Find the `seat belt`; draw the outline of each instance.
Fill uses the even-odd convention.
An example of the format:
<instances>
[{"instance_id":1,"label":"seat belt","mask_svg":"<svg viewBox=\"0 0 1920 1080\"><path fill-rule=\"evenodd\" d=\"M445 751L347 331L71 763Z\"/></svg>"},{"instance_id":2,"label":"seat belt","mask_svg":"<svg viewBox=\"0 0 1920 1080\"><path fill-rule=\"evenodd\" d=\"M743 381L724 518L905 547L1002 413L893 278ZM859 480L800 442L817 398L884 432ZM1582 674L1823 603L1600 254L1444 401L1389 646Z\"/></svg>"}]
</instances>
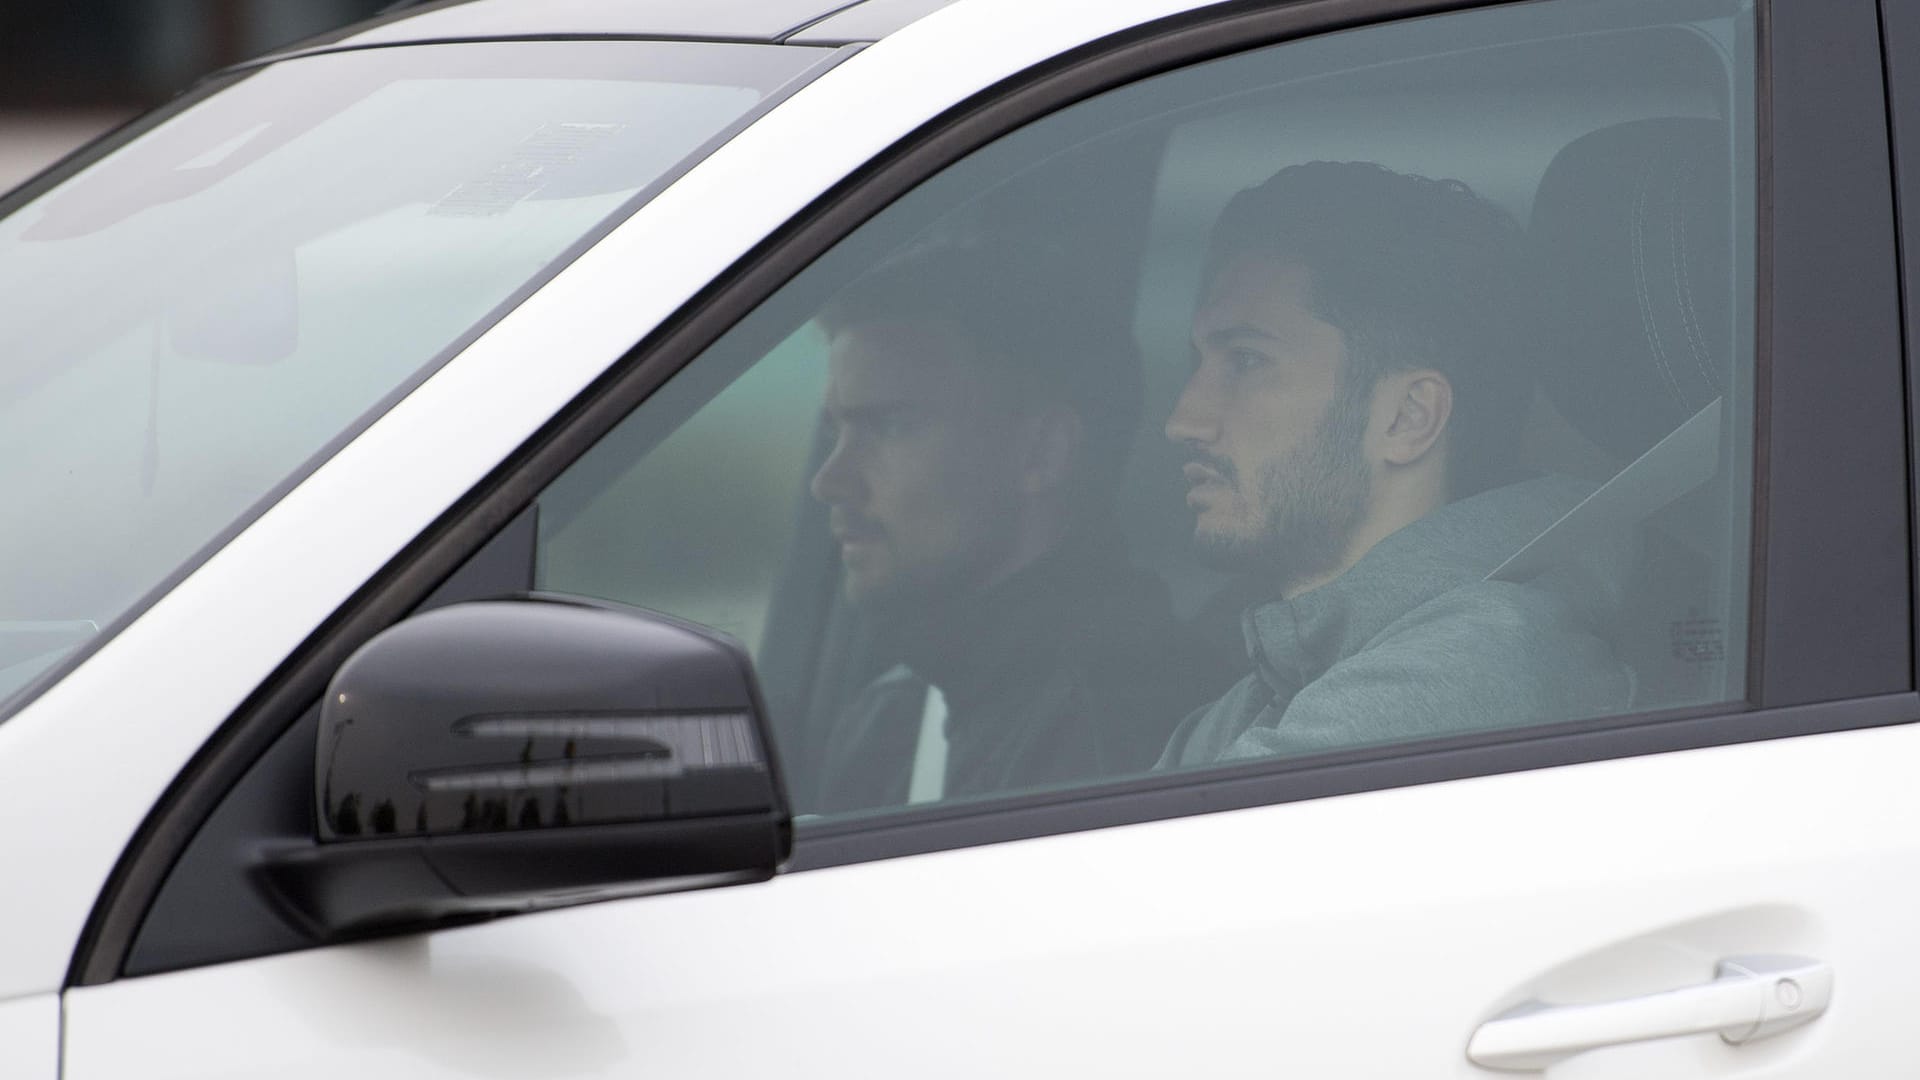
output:
<instances>
[{"instance_id":1,"label":"seat belt","mask_svg":"<svg viewBox=\"0 0 1920 1080\"><path fill-rule=\"evenodd\" d=\"M908 795L909 804L936 801L942 798L945 787L948 745L945 730L947 707L944 696L938 687L928 684L914 756Z\"/></svg>"},{"instance_id":2,"label":"seat belt","mask_svg":"<svg viewBox=\"0 0 1920 1080\"><path fill-rule=\"evenodd\" d=\"M1525 581L1558 564L1578 555L1594 538L1624 527L1631 527L1712 479L1717 471L1720 448L1722 401L1718 396L1680 426L1614 476L1486 576L1489 581Z\"/></svg>"}]
</instances>

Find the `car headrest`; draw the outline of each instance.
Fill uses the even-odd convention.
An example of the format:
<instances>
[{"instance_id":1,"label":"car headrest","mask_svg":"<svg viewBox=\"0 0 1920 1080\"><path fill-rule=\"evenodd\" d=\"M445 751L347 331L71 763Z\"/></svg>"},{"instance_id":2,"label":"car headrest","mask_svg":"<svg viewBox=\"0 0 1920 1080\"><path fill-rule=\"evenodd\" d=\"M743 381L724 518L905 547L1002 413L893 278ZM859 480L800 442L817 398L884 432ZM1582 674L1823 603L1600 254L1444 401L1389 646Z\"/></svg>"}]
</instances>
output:
<instances>
[{"instance_id":1,"label":"car headrest","mask_svg":"<svg viewBox=\"0 0 1920 1080\"><path fill-rule=\"evenodd\" d=\"M1708 119L1661 118L1623 123L1587 134L1562 149L1550 165L1536 194L1528 236L1529 257L1544 311L1542 384L1561 414L1596 444L1624 459L1636 458L1726 391L1731 365L1730 163L1724 123Z\"/></svg>"}]
</instances>

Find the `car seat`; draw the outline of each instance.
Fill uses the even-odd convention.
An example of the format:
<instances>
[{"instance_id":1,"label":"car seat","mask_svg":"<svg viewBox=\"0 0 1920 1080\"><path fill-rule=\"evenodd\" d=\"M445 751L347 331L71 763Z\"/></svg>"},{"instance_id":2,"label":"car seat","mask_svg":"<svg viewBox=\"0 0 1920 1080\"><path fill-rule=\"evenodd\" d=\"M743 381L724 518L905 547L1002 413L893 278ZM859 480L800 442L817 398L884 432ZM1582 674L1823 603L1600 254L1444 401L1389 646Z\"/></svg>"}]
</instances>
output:
<instances>
[{"instance_id":1,"label":"car seat","mask_svg":"<svg viewBox=\"0 0 1920 1080\"><path fill-rule=\"evenodd\" d=\"M1559 414L1612 460L1616 473L1587 499L1488 576L1497 580L1526 580L1630 544L1630 564L1606 607L1615 651L1637 674L1635 709L1645 711L1740 696L1738 616L1745 594L1731 579L1735 551L1744 550L1746 495L1732 484L1746 444L1734 374L1736 291L1731 153L1724 120L1661 117L1618 124L1589 133L1561 149L1541 179L1527 233L1528 258L1540 305L1541 386Z\"/></svg>"}]
</instances>

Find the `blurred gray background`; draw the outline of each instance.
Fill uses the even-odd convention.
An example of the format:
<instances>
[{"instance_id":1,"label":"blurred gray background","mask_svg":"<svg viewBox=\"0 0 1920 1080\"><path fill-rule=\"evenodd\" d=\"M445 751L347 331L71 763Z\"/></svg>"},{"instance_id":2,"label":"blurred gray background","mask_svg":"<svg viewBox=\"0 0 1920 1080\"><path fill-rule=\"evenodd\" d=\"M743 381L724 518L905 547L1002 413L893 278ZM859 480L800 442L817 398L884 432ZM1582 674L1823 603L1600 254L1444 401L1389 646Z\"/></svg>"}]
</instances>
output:
<instances>
[{"instance_id":1,"label":"blurred gray background","mask_svg":"<svg viewBox=\"0 0 1920 1080\"><path fill-rule=\"evenodd\" d=\"M235 62L376 13L395 0L0 0L0 191L7 190L87 140L134 115L163 102L205 74Z\"/></svg>"}]
</instances>

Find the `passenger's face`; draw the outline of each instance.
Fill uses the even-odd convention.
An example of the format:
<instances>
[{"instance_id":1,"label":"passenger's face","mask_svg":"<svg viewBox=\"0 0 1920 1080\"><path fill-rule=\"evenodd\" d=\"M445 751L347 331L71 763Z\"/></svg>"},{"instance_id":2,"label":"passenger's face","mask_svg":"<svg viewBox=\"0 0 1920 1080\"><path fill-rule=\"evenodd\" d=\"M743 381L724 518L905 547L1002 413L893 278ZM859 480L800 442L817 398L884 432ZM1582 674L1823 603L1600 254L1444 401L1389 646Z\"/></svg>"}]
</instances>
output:
<instances>
[{"instance_id":1,"label":"passenger's face","mask_svg":"<svg viewBox=\"0 0 1920 1080\"><path fill-rule=\"evenodd\" d=\"M1310 312L1308 271L1295 263L1261 255L1242 255L1228 262L1210 286L1193 323L1196 365L1166 426L1167 437L1187 450L1187 504L1196 516L1194 537L1204 553L1232 567L1278 574L1282 587L1335 570L1366 510L1370 473L1362 455L1369 395L1349 393L1342 384L1345 356L1343 333Z\"/></svg>"},{"instance_id":2,"label":"passenger's face","mask_svg":"<svg viewBox=\"0 0 1920 1080\"><path fill-rule=\"evenodd\" d=\"M829 507L832 532L839 545L849 599L859 605L912 607L990 584L1010 550L1020 474L1013 404L979 371L958 335L930 325L880 323L849 326L833 340L830 356L830 381L823 412L837 433L833 450L811 481L812 494Z\"/></svg>"}]
</instances>

